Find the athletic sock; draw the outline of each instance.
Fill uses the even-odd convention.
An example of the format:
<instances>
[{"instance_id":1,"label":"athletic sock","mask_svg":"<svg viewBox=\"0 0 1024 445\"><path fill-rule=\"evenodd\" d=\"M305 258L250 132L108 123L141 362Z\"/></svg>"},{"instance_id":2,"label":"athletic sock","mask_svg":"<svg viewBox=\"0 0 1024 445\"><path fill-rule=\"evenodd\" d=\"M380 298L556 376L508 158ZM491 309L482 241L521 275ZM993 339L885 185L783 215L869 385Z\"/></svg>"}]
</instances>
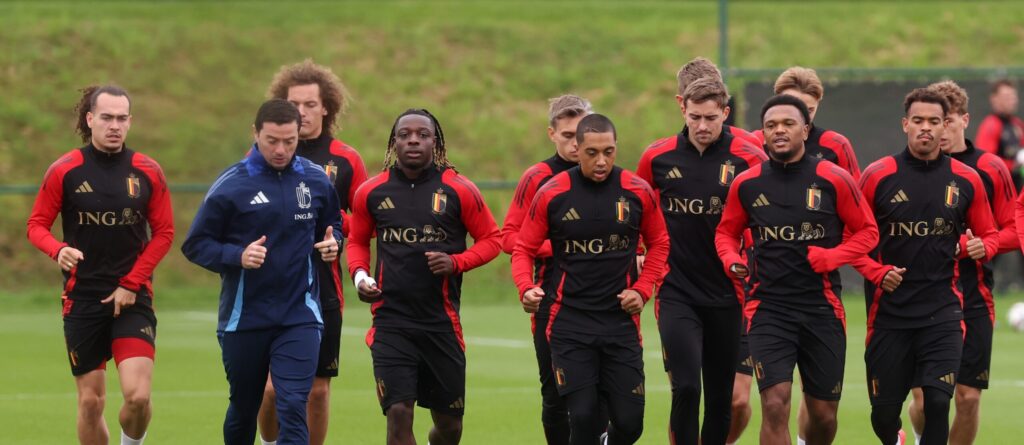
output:
<instances>
[{"instance_id":1,"label":"athletic sock","mask_svg":"<svg viewBox=\"0 0 1024 445\"><path fill-rule=\"evenodd\" d=\"M916 431L914 432L915 440L915 445L921 445L921 435Z\"/></svg>"},{"instance_id":2,"label":"athletic sock","mask_svg":"<svg viewBox=\"0 0 1024 445\"><path fill-rule=\"evenodd\" d=\"M797 439L797 445L806 445L806 441L802 438L798 436Z\"/></svg>"},{"instance_id":3,"label":"athletic sock","mask_svg":"<svg viewBox=\"0 0 1024 445\"><path fill-rule=\"evenodd\" d=\"M146 437L146 433L144 433L142 437L138 439L133 439L126 435L124 431L121 431L121 442L120 440L121 445L142 445Z\"/></svg>"},{"instance_id":4,"label":"athletic sock","mask_svg":"<svg viewBox=\"0 0 1024 445\"><path fill-rule=\"evenodd\" d=\"M263 438L264 437L260 436L260 440L262 445L277 445L277 441L276 440L272 441L268 441Z\"/></svg>"}]
</instances>

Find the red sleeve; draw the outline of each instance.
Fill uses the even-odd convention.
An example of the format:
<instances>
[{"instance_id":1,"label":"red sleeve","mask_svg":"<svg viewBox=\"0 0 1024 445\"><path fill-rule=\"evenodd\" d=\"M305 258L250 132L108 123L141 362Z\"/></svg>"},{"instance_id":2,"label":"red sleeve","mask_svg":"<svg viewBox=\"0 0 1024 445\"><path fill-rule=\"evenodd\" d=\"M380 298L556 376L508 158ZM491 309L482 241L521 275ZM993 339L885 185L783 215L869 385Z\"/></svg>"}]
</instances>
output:
<instances>
[{"instance_id":1,"label":"red sleeve","mask_svg":"<svg viewBox=\"0 0 1024 445\"><path fill-rule=\"evenodd\" d=\"M63 197L63 178L68 171L82 163L81 153L76 150L66 154L53 163L47 170L45 174L27 223L27 237L34 246L52 259L56 259L61 248L68 245L56 239L51 232L52 226L62 207Z\"/></svg>"},{"instance_id":2,"label":"red sleeve","mask_svg":"<svg viewBox=\"0 0 1024 445\"><path fill-rule=\"evenodd\" d=\"M759 147L763 147L765 142L765 138L764 136L763 129L759 129L752 132L751 133L752 136L757 140L757 144Z\"/></svg>"},{"instance_id":3,"label":"red sleeve","mask_svg":"<svg viewBox=\"0 0 1024 445\"><path fill-rule=\"evenodd\" d=\"M534 199L528 211L529 218L525 218L512 254L512 276L521 297L525 291L540 285L533 281L534 276L533 271L534 263L538 250L543 242L548 239L548 206L552 198L568 189L568 177L564 172L555 176L540 189Z\"/></svg>"},{"instance_id":4,"label":"red sleeve","mask_svg":"<svg viewBox=\"0 0 1024 445\"><path fill-rule=\"evenodd\" d=\"M1005 164L1001 159L994 155L985 153L980 157L977 168L991 178L993 193L989 198L993 211L994 221L998 229L999 247L996 255L1013 251L1019 248L1020 244L1017 236L1014 211L1014 203L1017 198L1014 184L1009 171Z\"/></svg>"},{"instance_id":5,"label":"red sleeve","mask_svg":"<svg viewBox=\"0 0 1024 445\"><path fill-rule=\"evenodd\" d=\"M143 172L147 177L151 186L151 195L147 207L147 219L151 233L151 239L146 245L128 274L120 279L119 286L134 292L138 292L144 283L151 279L154 269L170 249L174 237L173 214L170 196L165 177L160 167L153 159L141 154L136 154L132 161L133 166Z\"/></svg>"},{"instance_id":6,"label":"red sleeve","mask_svg":"<svg viewBox=\"0 0 1024 445\"><path fill-rule=\"evenodd\" d=\"M352 209L352 216L350 220L350 230L348 235L347 254L346 252L350 277L354 278L356 271L361 269L371 274L370 264L370 256L369 243L376 226L375 220L368 210L367 200L371 190L388 181L389 173L385 171L363 183L356 191L351 205Z\"/></svg>"},{"instance_id":7,"label":"red sleeve","mask_svg":"<svg viewBox=\"0 0 1024 445\"><path fill-rule=\"evenodd\" d=\"M360 185L367 180L367 171L364 163L357 151L352 147L338 140L334 141L340 145L336 148L333 143L330 150L336 155L345 158L349 163L353 172L351 181L347 188L347 198L348 208L343 208L341 215L343 236L347 236L349 232L350 220L351 216L344 211L351 211L354 200L355 194Z\"/></svg>"},{"instance_id":8,"label":"red sleeve","mask_svg":"<svg viewBox=\"0 0 1024 445\"><path fill-rule=\"evenodd\" d=\"M1015 208L1015 220L1018 221L1024 219L1024 193L1020 193L1018 197ZM1017 224L1016 227L1018 239L1024 247L1024 224ZM1022 248L1022 252L1024 252L1024 248Z\"/></svg>"},{"instance_id":9,"label":"red sleeve","mask_svg":"<svg viewBox=\"0 0 1024 445\"><path fill-rule=\"evenodd\" d=\"M737 176L730 187L722 217L716 231L715 244L718 255L722 262L727 274L733 276L729 270L733 264L746 265L746 263L740 255L741 237L748 224L748 215L739 197L739 189L742 184L751 178L757 177L761 171L761 165L749 169Z\"/></svg>"},{"instance_id":10,"label":"red sleeve","mask_svg":"<svg viewBox=\"0 0 1024 445\"><path fill-rule=\"evenodd\" d=\"M861 172L852 145L846 137L834 131L829 130L824 132L819 141L820 145L833 151L837 156L837 164L849 173L855 181L860 180Z\"/></svg>"},{"instance_id":11,"label":"red sleeve","mask_svg":"<svg viewBox=\"0 0 1024 445\"><path fill-rule=\"evenodd\" d=\"M988 115L981 123L978 129L974 142L975 146L980 149L989 153L995 154L998 150L1000 135L1002 131L1002 125L1000 120L993 115Z\"/></svg>"},{"instance_id":12,"label":"red sleeve","mask_svg":"<svg viewBox=\"0 0 1024 445\"><path fill-rule=\"evenodd\" d=\"M641 200L643 208L640 228L641 236L647 252L642 270L637 280L631 288L639 293L645 302L649 300L653 294L655 288L664 278L666 264L669 252L669 239L665 222L652 188L642 179L624 170L622 177L623 187L635 193Z\"/></svg>"},{"instance_id":13,"label":"red sleeve","mask_svg":"<svg viewBox=\"0 0 1024 445\"><path fill-rule=\"evenodd\" d=\"M860 180L859 187L862 193L862 197L867 206L867 210L870 211L871 219L878 221L874 217L874 207L876 190L882 179L896 172L895 158L887 156L871 164L864 172ZM892 266L880 264L868 255L864 254L850 263L857 271L869 281L878 285Z\"/></svg>"},{"instance_id":14,"label":"red sleeve","mask_svg":"<svg viewBox=\"0 0 1024 445\"><path fill-rule=\"evenodd\" d=\"M759 141L754 135L741 128L734 126L730 126L730 134L737 138L744 140L748 142L753 145L756 145L763 142Z\"/></svg>"},{"instance_id":15,"label":"red sleeve","mask_svg":"<svg viewBox=\"0 0 1024 445\"><path fill-rule=\"evenodd\" d=\"M877 245L879 238L877 224L867 202L855 184L853 178L847 171L832 163L826 161L818 164L817 174L831 183L836 191L836 211L844 225L843 241L834 248L823 248L815 246L808 247L808 258L813 270L818 273L826 273L867 255Z\"/></svg>"},{"instance_id":16,"label":"red sleeve","mask_svg":"<svg viewBox=\"0 0 1024 445\"><path fill-rule=\"evenodd\" d=\"M551 176L551 169L544 163L538 163L526 170L520 179L504 221L504 225L501 234L501 242L502 250L508 254L512 254L513 250L517 243L520 230L526 214L529 209L542 182ZM547 257L552 256L550 242L546 240L537 253L537 257Z\"/></svg>"},{"instance_id":17,"label":"red sleeve","mask_svg":"<svg viewBox=\"0 0 1024 445\"><path fill-rule=\"evenodd\" d=\"M761 163L768 159L767 155L764 150L759 148L747 140L739 138L734 138L732 143L730 146L730 152L734 155L744 160L750 168Z\"/></svg>"},{"instance_id":18,"label":"red sleeve","mask_svg":"<svg viewBox=\"0 0 1024 445\"><path fill-rule=\"evenodd\" d=\"M983 262L991 260L998 252L1000 243L999 233L996 229L988 196L980 177L974 170L958 161L953 160L952 172L969 181L974 189L975 193L967 212L967 224L974 236L982 238L986 254ZM966 256L965 245L961 245L961 255Z\"/></svg>"},{"instance_id":19,"label":"red sleeve","mask_svg":"<svg viewBox=\"0 0 1024 445\"><path fill-rule=\"evenodd\" d=\"M653 189L656 203L660 203L660 191L653 177L653 160L657 157L676 148L678 140L678 136L673 136L660 139L650 144L643 152L635 174L646 182ZM645 244L641 233L640 241L638 239L637 250L637 255L645 255L645 251L642 246Z\"/></svg>"},{"instance_id":20,"label":"red sleeve","mask_svg":"<svg viewBox=\"0 0 1024 445\"><path fill-rule=\"evenodd\" d=\"M501 234L493 217L476 186L466 178L449 169L445 173L444 182L454 188L459 197L462 222L467 228L470 235L474 240L474 244L466 251L450 255L453 262L456 273L465 272L485 264L495 258L501 251Z\"/></svg>"}]
</instances>

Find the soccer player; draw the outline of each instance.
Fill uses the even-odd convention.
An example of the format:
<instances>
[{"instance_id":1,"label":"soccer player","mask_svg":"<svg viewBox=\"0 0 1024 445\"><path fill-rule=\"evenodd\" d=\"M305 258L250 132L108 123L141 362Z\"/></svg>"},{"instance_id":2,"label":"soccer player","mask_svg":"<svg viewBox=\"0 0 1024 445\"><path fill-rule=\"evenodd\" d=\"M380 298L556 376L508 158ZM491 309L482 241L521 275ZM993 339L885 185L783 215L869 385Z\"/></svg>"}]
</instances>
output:
<instances>
[{"instance_id":1,"label":"soccer player","mask_svg":"<svg viewBox=\"0 0 1024 445\"><path fill-rule=\"evenodd\" d=\"M793 369L798 364L809 415L807 441L816 444L832 443L837 430L836 418L844 374L846 337L844 309L840 299L841 285L837 268L867 253L877 243L877 229L851 176L845 170L830 162L806 155L804 143L810 131L810 117L806 105L797 97L776 94L763 105L761 113L769 160L737 176L732 184L715 241L718 253L726 270L737 279L750 278L750 291L744 308L754 371L761 394L762 412L761 443L784 444L791 442L788 429ZM755 241L750 266L740 256L740 236L747 227L751 229Z\"/></svg>"},{"instance_id":2,"label":"soccer player","mask_svg":"<svg viewBox=\"0 0 1024 445\"><path fill-rule=\"evenodd\" d=\"M681 133L653 142L643 154L636 172L656 191L669 232L671 243L667 275L658 292L655 310L662 342L664 364L673 390L669 430L671 444L698 444L698 438L705 444L724 444L729 429L733 383L740 330L742 292L725 273L714 246L715 229L720 221L729 187L735 176L766 159L763 149L723 131L723 120L730 112L726 87L718 78L706 77L689 84L683 95L686 125ZM699 427L699 417L702 380L705 388L704 423Z\"/></svg>"},{"instance_id":3,"label":"soccer player","mask_svg":"<svg viewBox=\"0 0 1024 445\"><path fill-rule=\"evenodd\" d=\"M170 197L162 170L154 160L127 147L125 141L131 125L131 101L125 89L111 85L86 87L77 106L77 131L86 145L63 155L47 169L27 224L27 235L32 244L59 264L64 276L62 296L64 332L70 365L77 387L77 433L81 444L108 444L109 434L103 416L105 400L106 362L113 356L117 367L124 401L119 414L122 445L142 445L151 416L151 384L155 351L156 319L153 309L153 271L170 248L174 234ZM56 239L50 230L58 213L62 218L63 240Z\"/></svg>"},{"instance_id":4,"label":"soccer player","mask_svg":"<svg viewBox=\"0 0 1024 445\"><path fill-rule=\"evenodd\" d=\"M882 158L865 169L860 186L880 228L881 236L876 250L853 264L866 279L867 319L866 362L869 397L872 406L871 421L876 435L885 445L904 441L900 418L902 404L911 387L922 387L923 396L921 405L924 416L923 443L941 444L947 442L949 404L961 365L961 350L963 346L963 296L957 285L958 259L987 261L999 251L999 237L994 225L984 184L975 170L953 158L941 154L940 141L945 135L950 105L942 93L920 87L908 94L904 101L903 129L907 136L907 148L901 153Z\"/></svg>"},{"instance_id":5,"label":"soccer player","mask_svg":"<svg viewBox=\"0 0 1024 445\"><path fill-rule=\"evenodd\" d=\"M820 128L813 123L824 94L824 88L814 69L795 66L787 69L777 79L774 86L774 94L787 94L801 99L807 107L810 114L811 128L805 147L806 155L825 159L838 165L849 172L855 181L859 179L861 172L851 144L847 138L837 132ZM743 421L734 424L745 426L749 418L750 409L743 404L749 404L749 387L751 380L751 368L744 363L750 355L745 335L741 342L737 381L739 385L733 390L745 392L741 397L734 396L735 415L748 416ZM798 445L802 445L807 423L806 403L801 402L798 414ZM759 145L764 146L764 135L762 129L751 133L760 141ZM730 435L734 443L742 432L742 427Z\"/></svg>"},{"instance_id":6,"label":"soccer player","mask_svg":"<svg viewBox=\"0 0 1024 445\"><path fill-rule=\"evenodd\" d=\"M965 333L963 350L955 393L956 412L950 431L950 443L957 445L973 443L978 430L981 392L989 383L993 332L995 320L994 302L992 292L994 280L991 264L965 258L959 262L959 279L963 294ZM953 81L943 81L927 87L944 96L949 103L950 110L946 117L947 127L940 138L939 147L942 152L974 169L984 184L999 235L998 255L1019 249L1014 218L1014 205L1016 195L1010 174L1001 159L994 155L977 149L965 135L970 117L967 111L968 99L967 92ZM919 438L924 425L923 394L920 388L915 387L912 391L914 398L908 407L915 434Z\"/></svg>"},{"instance_id":7,"label":"soccer player","mask_svg":"<svg viewBox=\"0 0 1024 445\"><path fill-rule=\"evenodd\" d=\"M520 233L512 258L513 275L524 309L531 313L538 312L543 298L553 299L547 331L558 392L565 399L570 419L570 444L596 444L607 425L607 444L634 444L642 434L645 394L642 349L640 334L640 313L662 275L669 247L663 216L657 207L657 200L648 184L634 174L614 165L617 150L615 129L608 117L592 114L581 119L575 133L581 165L554 176L537 193ZM534 280L534 265L544 242L550 242L557 275L553 282L539 283ZM640 235L648 248L646 264L638 275L635 258ZM606 404L611 426L604 423L600 411L602 402Z\"/></svg>"},{"instance_id":8,"label":"soccer player","mask_svg":"<svg viewBox=\"0 0 1024 445\"><path fill-rule=\"evenodd\" d=\"M306 414L307 401L316 369L323 324L319 299L321 283L313 265L314 254L327 264L337 260L342 230L337 193L322 169L310 160L294 155L300 136L301 115L294 105L279 98L264 102L257 112L253 128L255 143L245 158L224 171L210 188L195 217L182 249L189 261L221 275L222 285L217 331L230 390L230 401L224 424L224 443L252 445L256 435L257 419L269 370L275 391L280 444L305 444L309 441Z\"/></svg>"},{"instance_id":9,"label":"soccer player","mask_svg":"<svg viewBox=\"0 0 1024 445\"><path fill-rule=\"evenodd\" d=\"M356 189L366 178L366 171L362 159L354 148L333 137L338 117L345 109L347 98L346 88L328 67L318 65L307 59L300 63L283 67L276 75L269 89L269 96L291 102L299 111L302 118L296 155L303 157L322 167L336 190L341 210L348 210ZM326 263L314 257L319 282L321 308L324 327L316 373L307 408L310 444L321 445L325 442L328 427L330 384L332 378L338 376L342 317L344 303L338 261ZM266 445L272 445L277 435L277 422L272 382L268 380L259 416L261 439ZM343 234L347 234L346 214L342 212Z\"/></svg>"},{"instance_id":10,"label":"soccer player","mask_svg":"<svg viewBox=\"0 0 1024 445\"><path fill-rule=\"evenodd\" d=\"M459 312L463 274L490 261L500 253L500 231L475 185L457 172L447 158L444 135L436 118L425 109L410 109L399 115L389 137L384 171L370 179L359 188L354 198L348 264L361 300L372 304L373 324L366 338L373 360L378 400L387 419L387 444L400 445L416 443L412 432L414 404L430 409L434 424L429 434L429 444L452 445L460 442L465 404L465 349ZM369 239L374 232L378 236L374 278L369 276L370 266ZM467 250L466 234L474 239L474 245Z\"/></svg>"},{"instance_id":11,"label":"soccer player","mask_svg":"<svg viewBox=\"0 0 1024 445\"><path fill-rule=\"evenodd\" d=\"M853 148L849 140L840 133L818 127L813 123L824 94L824 87L815 70L799 66L795 66L787 69L778 77L774 85L774 93L792 95L802 100L808 108L812 124L808 139L805 143L806 155L825 159L838 165L848 171L858 181L861 173ZM762 129L752 133L759 141L759 145L763 145L765 140Z\"/></svg>"},{"instance_id":12,"label":"soccer player","mask_svg":"<svg viewBox=\"0 0 1024 445\"><path fill-rule=\"evenodd\" d=\"M523 173L505 218L502 234L502 250L511 255L518 240L518 234L537 190L553 176L577 165L579 159L575 137L577 124L585 116L593 112L590 102L580 97L566 94L550 100L548 137L555 145L555 155L533 165ZM563 400L558 394L551 362L551 354L546 333L552 299L543 299L538 311L531 314L531 327L540 376L542 399L542 423L546 440L549 445L563 445L569 442L569 422L567 409ZM551 245L549 241L543 244L537 256L534 273L536 280L551 288L555 285L554 261L552 257Z\"/></svg>"},{"instance_id":13,"label":"soccer player","mask_svg":"<svg viewBox=\"0 0 1024 445\"><path fill-rule=\"evenodd\" d=\"M710 77L722 81L722 76L720 71L714 63L703 57L696 57L683 66L677 73L677 93L675 97L685 121L686 113L686 103L683 97L688 85L699 79L706 77ZM760 141L752 134L741 128L729 125L723 125L723 131L737 138L743 139L752 144L756 145L760 145Z\"/></svg>"},{"instance_id":14,"label":"soccer player","mask_svg":"<svg viewBox=\"0 0 1024 445\"><path fill-rule=\"evenodd\" d=\"M999 156L1011 172L1014 180L1015 189L1019 190L1022 185L1019 157L1021 147L1024 143L1024 121L1015 115L1017 111L1019 102L1017 88L1011 81L1004 79L992 84L989 98L992 114L985 117L979 126L976 136L975 141L979 149Z\"/></svg>"}]
</instances>

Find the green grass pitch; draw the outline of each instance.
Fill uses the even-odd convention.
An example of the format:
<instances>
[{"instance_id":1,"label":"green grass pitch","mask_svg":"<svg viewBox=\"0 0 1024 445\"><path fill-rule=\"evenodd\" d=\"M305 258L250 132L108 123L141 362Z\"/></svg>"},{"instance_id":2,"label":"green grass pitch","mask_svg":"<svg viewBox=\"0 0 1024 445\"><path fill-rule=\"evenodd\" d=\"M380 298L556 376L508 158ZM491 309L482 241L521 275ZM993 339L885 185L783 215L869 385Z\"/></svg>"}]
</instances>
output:
<instances>
[{"instance_id":1,"label":"green grass pitch","mask_svg":"<svg viewBox=\"0 0 1024 445\"><path fill-rule=\"evenodd\" d=\"M468 287L462 312L467 344L467 407L463 444L543 444L540 422L540 395L527 315L515 304L473 304L473 295L485 288ZM28 444L74 443L75 395L63 347L58 303L46 309L30 304L0 314L0 344L4 344L4 366L0 367L0 380L7 383L0 391L0 425L6 442ZM227 403L227 389L215 334L214 291L209 291L210 302L188 311L177 307L159 311L159 336L153 398L154 414L147 443L220 443L221 427ZM345 312L341 376L333 382L329 443L362 444L382 443L386 423L376 402L369 351L364 344L364 334L370 322L367 306L351 298ZM1007 443L1019 434L1018 405L1024 396L1024 334L1014 333L1001 322L996 331L992 388L984 392L979 443ZM838 444L874 443L865 388L863 357L864 319L863 300L858 294L845 297L849 317L846 385L839 415ZM648 398L642 444L665 444L670 391L660 358L660 343L650 305L643 320ZM113 435L118 434L117 413L121 401L115 372L108 372L107 420ZM425 443L430 418L426 411L417 409L415 429L421 443ZM755 394L754 419L740 443L756 444L759 412ZM1019 297L998 299L998 308L1004 311Z\"/></svg>"}]
</instances>

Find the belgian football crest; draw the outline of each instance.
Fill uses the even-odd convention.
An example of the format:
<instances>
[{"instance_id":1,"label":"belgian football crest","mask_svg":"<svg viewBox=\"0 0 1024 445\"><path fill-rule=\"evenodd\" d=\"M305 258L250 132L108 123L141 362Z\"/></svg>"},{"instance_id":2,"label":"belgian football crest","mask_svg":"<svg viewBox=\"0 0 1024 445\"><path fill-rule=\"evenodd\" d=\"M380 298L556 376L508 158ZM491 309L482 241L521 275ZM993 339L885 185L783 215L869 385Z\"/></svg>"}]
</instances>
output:
<instances>
[{"instance_id":1,"label":"belgian football crest","mask_svg":"<svg viewBox=\"0 0 1024 445\"><path fill-rule=\"evenodd\" d=\"M434 214L443 214L446 208L447 196L442 189L438 188L436 192L433 193L432 200L431 209Z\"/></svg>"},{"instance_id":2,"label":"belgian football crest","mask_svg":"<svg viewBox=\"0 0 1024 445\"><path fill-rule=\"evenodd\" d=\"M138 177L133 173L126 178L127 191L129 198L138 198L140 195L140 181Z\"/></svg>"},{"instance_id":3,"label":"belgian football crest","mask_svg":"<svg viewBox=\"0 0 1024 445\"><path fill-rule=\"evenodd\" d=\"M958 206L959 200L959 189L955 181L951 181L945 188L945 205L950 208L954 208Z\"/></svg>"},{"instance_id":4,"label":"belgian football crest","mask_svg":"<svg viewBox=\"0 0 1024 445\"><path fill-rule=\"evenodd\" d=\"M728 186L734 178L735 174L735 167L730 160L720 165L719 176L719 184L723 186Z\"/></svg>"},{"instance_id":5,"label":"belgian football crest","mask_svg":"<svg viewBox=\"0 0 1024 445\"><path fill-rule=\"evenodd\" d=\"M338 168L334 161L332 160L323 166L326 173L330 182L334 184L337 176Z\"/></svg>"},{"instance_id":6,"label":"belgian football crest","mask_svg":"<svg viewBox=\"0 0 1024 445\"><path fill-rule=\"evenodd\" d=\"M297 202L300 209L307 209L311 207L311 202L312 202L310 189L306 186L304 182L300 182L300 183L296 188L296 192Z\"/></svg>"},{"instance_id":7,"label":"belgian football crest","mask_svg":"<svg viewBox=\"0 0 1024 445\"><path fill-rule=\"evenodd\" d=\"M629 203L624 197L620 197L616 204L616 219L618 223L624 223L628 222L629 218L629 211L630 213Z\"/></svg>"},{"instance_id":8,"label":"belgian football crest","mask_svg":"<svg viewBox=\"0 0 1024 445\"><path fill-rule=\"evenodd\" d=\"M812 184L806 191L806 208L809 210L820 210L821 204L821 190L816 184Z\"/></svg>"}]
</instances>

